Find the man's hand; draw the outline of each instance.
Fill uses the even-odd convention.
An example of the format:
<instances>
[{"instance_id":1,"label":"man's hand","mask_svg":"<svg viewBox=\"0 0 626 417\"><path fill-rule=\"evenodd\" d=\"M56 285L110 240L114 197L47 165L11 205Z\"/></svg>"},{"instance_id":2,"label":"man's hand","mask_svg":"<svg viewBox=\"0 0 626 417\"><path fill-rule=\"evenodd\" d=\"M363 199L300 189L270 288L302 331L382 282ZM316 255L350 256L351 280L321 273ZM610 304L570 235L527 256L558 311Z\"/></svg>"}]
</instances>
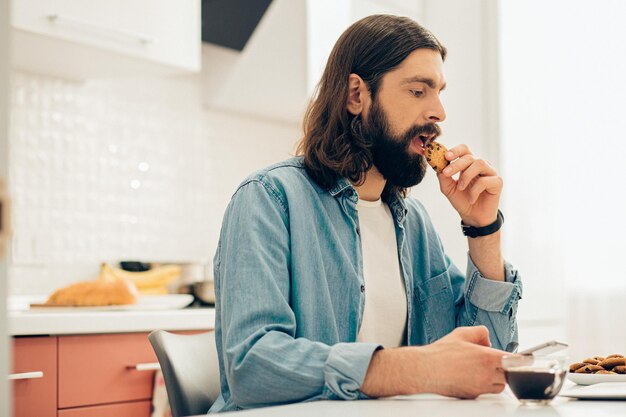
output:
<instances>
[{"instance_id":1,"label":"man's hand","mask_svg":"<svg viewBox=\"0 0 626 417\"><path fill-rule=\"evenodd\" d=\"M434 343L423 347L425 360L421 365L422 391L462 398L475 398L481 394L488 393L500 393L504 388L506 383L501 366L501 358L507 353L490 348L489 333L486 327L482 326L475 327L460 327Z\"/></svg>"},{"instance_id":2,"label":"man's hand","mask_svg":"<svg viewBox=\"0 0 626 417\"><path fill-rule=\"evenodd\" d=\"M437 176L440 183L440 189L460 215L464 224L476 227L487 226L496 220L503 183L502 178L498 176L493 167L486 161L475 157L466 145L460 145L450 149L446 152L445 157L448 161L453 161ZM504 281L504 263L502 257L500 245L500 232L488 236L469 240L469 250L472 260L484 277L499 281ZM458 181L451 177L459 172Z\"/></svg>"},{"instance_id":3,"label":"man's hand","mask_svg":"<svg viewBox=\"0 0 626 417\"><path fill-rule=\"evenodd\" d=\"M460 215L464 223L471 226L479 227L488 225L496 220L500 197L503 186L502 178L498 176L496 171L488 162L473 155L466 145L460 145L448 150L445 155L446 159L452 163L444 169L442 173L437 175L442 193L446 196ZM458 181L451 177L460 172Z\"/></svg>"},{"instance_id":4,"label":"man's hand","mask_svg":"<svg viewBox=\"0 0 626 417\"><path fill-rule=\"evenodd\" d=\"M460 327L436 342L425 346L380 350L374 354L360 391L367 395L375 397L413 394L426 392L461 398L475 398L481 394L502 392L506 384L501 366L501 358L507 353L490 348L488 328L481 326L474 327Z\"/></svg>"}]
</instances>

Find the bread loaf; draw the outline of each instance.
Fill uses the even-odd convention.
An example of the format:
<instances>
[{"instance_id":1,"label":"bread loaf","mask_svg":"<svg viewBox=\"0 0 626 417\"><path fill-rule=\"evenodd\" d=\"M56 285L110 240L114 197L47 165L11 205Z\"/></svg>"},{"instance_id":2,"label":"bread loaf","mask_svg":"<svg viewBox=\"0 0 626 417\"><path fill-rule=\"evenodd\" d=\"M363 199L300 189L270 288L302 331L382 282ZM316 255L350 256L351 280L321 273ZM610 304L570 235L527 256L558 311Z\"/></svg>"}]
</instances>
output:
<instances>
[{"instance_id":1,"label":"bread loaf","mask_svg":"<svg viewBox=\"0 0 626 417\"><path fill-rule=\"evenodd\" d=\"M105 281L103 280L79 282L60 289L54 292L46 301L46 305L55 306L99 306L120 305L135 304L137 301L137 290L134 284L122 279L118 279L113 281Z\"/></svg>"}]
</instances>

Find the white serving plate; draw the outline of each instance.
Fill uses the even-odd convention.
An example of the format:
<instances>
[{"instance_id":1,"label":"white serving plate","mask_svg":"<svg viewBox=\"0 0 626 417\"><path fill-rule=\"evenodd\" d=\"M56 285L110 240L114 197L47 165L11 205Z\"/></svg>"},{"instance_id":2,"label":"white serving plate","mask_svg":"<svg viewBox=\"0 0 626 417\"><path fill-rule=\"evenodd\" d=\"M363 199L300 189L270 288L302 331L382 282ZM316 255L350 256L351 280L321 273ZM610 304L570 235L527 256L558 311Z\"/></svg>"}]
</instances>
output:
<instances>
[{"instance_id":1,"label":"white serving plate","mask_svg":"<svg viewBox=\"0 0 626 417\"><path fill-rule=\"evenodd\" d=\"M167 295L139 295L136 304L124 305L100 306L55 306L31 305L29 311L36 312L68 312L72 311L76 312L83 311L134 311L157 310L180 309L186 307L193 301L194 297L188 294L171 294Z\"/></svg>"},{"instance_id":2,"label":"white serving plate","mask_svg":"<svg viewBox=\"0 0 626 417\"><path fill-rule=\"evenodd\" d=\"M575 373L567 372L567 378L571 381L579 385L591 385L600 383L611 382L626 382L626 374L589 374Z\"/></svg>"},{"instance_id":3,"label":"white serving plate","mask_svg":"<svg viewBox=\"0 0 626 417\"><path fill-rule=\"evenodd\" d=\"M581 399L609 400L626 400L626 382L614 383L618 381L613 381L609 382L602 382L584 386L582 385L575 385L565 390L559 395L565 397ZM615 377L615 375L598 375L592 374L584 376L596 376ZM620 377L626 377L626 375L617 375Z\"/></svg>"}]
</instances>

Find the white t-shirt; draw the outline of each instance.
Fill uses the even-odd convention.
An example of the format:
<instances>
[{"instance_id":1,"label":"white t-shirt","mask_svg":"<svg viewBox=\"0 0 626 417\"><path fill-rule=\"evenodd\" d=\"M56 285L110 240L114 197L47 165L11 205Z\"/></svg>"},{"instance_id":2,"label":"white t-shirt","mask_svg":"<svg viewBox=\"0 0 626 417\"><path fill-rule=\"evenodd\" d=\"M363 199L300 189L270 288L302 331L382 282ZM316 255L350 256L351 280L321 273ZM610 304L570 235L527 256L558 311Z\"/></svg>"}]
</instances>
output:
<instances>
[{"instance_id":1,"label":"white t-shirt","mask_svg":"<svg viewBox=\"0 0 626 417\"><path fill-rule=\"evenodd\" d=\"M396 347L403 344L407 317L407 305L405 288L400 269L394 221L390 209L381 199L371 202L359 199L357 206L360 228L365 286L365 301L363 318L357 338L358 342L373 342L381 344L385 347Z\"/></svg>"}]
</instances>

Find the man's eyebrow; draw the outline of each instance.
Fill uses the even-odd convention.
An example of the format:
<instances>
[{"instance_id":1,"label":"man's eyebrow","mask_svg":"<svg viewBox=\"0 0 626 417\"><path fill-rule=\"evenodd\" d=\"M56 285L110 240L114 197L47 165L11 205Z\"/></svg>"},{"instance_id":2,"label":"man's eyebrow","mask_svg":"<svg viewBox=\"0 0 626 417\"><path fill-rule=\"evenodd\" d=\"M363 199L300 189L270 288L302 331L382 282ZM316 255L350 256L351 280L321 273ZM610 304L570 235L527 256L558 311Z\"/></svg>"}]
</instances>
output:
<instances>
[{"instance_id":1,"label":"man's eyebrow","mask_svg":"<svg viewBox=\"0 0 626 417\"><path fill-rule=\"evenodd\" d=\"M425 77L417 76L412 76L414 77L410 77L403 80L402 84L408 84L416 82L426 83L429 87L434 89L436 85L433 79ZM445 89L447 85L447 84L444 83L440 90L440 91Z\"/></svg>"}]
</instances>

